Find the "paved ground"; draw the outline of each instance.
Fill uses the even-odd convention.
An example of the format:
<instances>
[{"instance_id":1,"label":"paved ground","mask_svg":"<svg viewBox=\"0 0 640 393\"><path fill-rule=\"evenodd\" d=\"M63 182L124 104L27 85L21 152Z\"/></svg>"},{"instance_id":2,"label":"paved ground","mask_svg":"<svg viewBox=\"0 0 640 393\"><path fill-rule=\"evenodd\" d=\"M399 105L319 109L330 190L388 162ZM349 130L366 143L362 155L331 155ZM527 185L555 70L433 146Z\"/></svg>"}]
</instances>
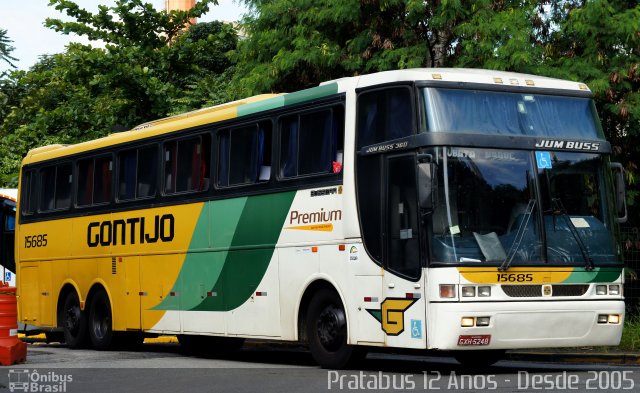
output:
<instances>
[{"instance_id":1,"label":"paved ground","mask_svg":"<svg viewBox=\"0 0 640 393\"><path fill-rule=\"evenodd\" d=\"M354 370L339 371L323 370L316 366L307 350L300 346L250 342L239 352L227 356L204 358L185 355L178 344L164 338L165 342L149 343L134 351L115 351L71 350L62 344L29 344L28 363L0 370L0 391L20 388L26 379L30 391L87 392L171 392L181 391L210 392L295 392L308 393L334 391L423 391L440 390L469 392L492 390L500 392L573 391L637 391L640 386L640 366L597 363L584 363L572 364L559 361L531 360L536 356L552 356L550 353L511 353L509 359L499 362L495 366L476 369L462 366L447 356L419 356L413 354L372 353Z\"/></svg>"}]
</instances>

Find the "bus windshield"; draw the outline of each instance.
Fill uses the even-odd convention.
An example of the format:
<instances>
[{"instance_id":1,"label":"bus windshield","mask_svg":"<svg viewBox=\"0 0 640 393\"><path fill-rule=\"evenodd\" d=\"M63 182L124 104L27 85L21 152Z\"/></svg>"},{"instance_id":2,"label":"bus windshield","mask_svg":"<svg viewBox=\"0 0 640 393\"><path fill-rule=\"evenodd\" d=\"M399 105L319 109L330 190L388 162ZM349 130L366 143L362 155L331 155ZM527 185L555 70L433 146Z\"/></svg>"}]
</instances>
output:
<instances>
[{"instance_id":1,"label":"bus windshield","mask_svg":"<svg viewBox=\"0 0 640 393\"><path fill-rule=\"evenodd\" d=\"M590 98L566 96L461 89L425 88L423 92L428 131L441 132L478 133L500 135L529 135L583 139L605 139L593 103Z\"/></svg>"},{"instance_id":2,"label":"bus windshield","mask_svg":"<svg viewBox=\"0 0 640 393\"><path fill-rule=\"evenodd\" d=\"M543 152L448 147L436 148L438 183L436 203L431 217L432 233L432 261L450 263L480 263L505 266L548 264L553 265L590 266L615 263L612 208L608 201L604 161L600 155L594 154L561 152Z\"/></svg>"}]
</instances>

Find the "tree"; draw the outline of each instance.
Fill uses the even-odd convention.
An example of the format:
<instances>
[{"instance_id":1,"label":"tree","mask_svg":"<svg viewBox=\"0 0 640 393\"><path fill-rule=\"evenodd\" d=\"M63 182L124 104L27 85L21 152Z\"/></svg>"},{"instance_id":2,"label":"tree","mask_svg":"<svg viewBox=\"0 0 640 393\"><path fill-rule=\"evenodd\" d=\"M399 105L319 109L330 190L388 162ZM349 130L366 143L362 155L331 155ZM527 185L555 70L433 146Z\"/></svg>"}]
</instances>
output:
<instances>
[{"instance_id":1,"label":"tree","mask_svg":"<svg viewBox=\"0 0 640 393\"><path fill-rule=\"evenodd\" d=\"M49 5L54 6L56 10L64 12L75 20L70 22L48 17L45 22L46 26L64 34L74 33L92 40L101 40L109 44L120 46L137 46L147 49L158 49L172 43L177 36L188 26L193 18L198 18L209 10L209 4L217 4L217 0L201 0L196 3L195 7L187 11L157 11L151 3L147 3L142 0L115 0L115 6L111 7L100 5L97 13L93 14L83 9L77 4L69 0L50 0Z\"/></svg>"},{"instance_id":2,"label":"tree","mask_svg":"<svg viewBox=\"0 0 640 393\"><path fill-rule=\"evenodd\" d=\"M7 34L7 30L3 29L0 29L0 63L5 62L11 67L16 68L12 61L17 61L17 59L11 56L11 52L15 49L11 44L13 41L8 38ZM6 75L6 71L4 71L0 75L0 79Z\"/></svg>"},{"instance_id":3,"label":"tree","mask_svg":"<svg viewBox=\"0 0 640 393\"><path fill-rule=\"evenodd\" d=\"M364 73L403 68L452 66L462 64L477 66L479 62L498 69L510 69L541 62L540 50L530 39L542 28L540 13L545 11L538 1L526 0L432 1L410 0L246 0L252 11L243 23L249 37L241 42L237 54L239 71L238 82L249 93L276 90L292 90L317 84L321 80Z\"/></svg>"},{"instance_id":4,"label":"tree","mask_svg":"<svg viewBox=\"0 0 640 393\"><path fill-rule=\"evenodd\" d=\"M75 143L107 135L114 129L129 129L140 123L227 99L226 93L233 64L225 54L237 44L237 33L233 26L219 22L197 24L179 33L171 33L175 26L184 26L191 17L198 14L179 12L152 11L149 5L138 0L126 1L119 0L109 11L115 15L111 23L103 6L97 15L87 14L70 1L54 1L50 3L71 11L69 15L78 15L82 22L47 22L60 31L81 33L85 30L90 37L108 39L110 43L104 48L95 48L89 45L70 44L63 53L45 57L28 71L13 71L0 87L0 94L7 96L7 112L0 112L0 148L5 153L0 159L0 181L6 185L15 185L20 160L29 149L52 143Z\"/></svg>"},{"instance_id":5,"label":"tree","mask_svg":"<svg viewBox=\"0 0 640 393\"><path fill-rule=\"evenodd\" d=\"M546 52L545 64L548 68L548 74L585 82L593 91L598 110L607 139L611 142L614 152L614 159L623 163L627 172L628 194L628 202L631 208L629 216L632 225L640 225L640 185L637 180L640 157L640 2L623 0L602 0L585 2L573 0L562 2L553 12L554 23L559 27L550 36Z\"/></svg>"}]
</instances>

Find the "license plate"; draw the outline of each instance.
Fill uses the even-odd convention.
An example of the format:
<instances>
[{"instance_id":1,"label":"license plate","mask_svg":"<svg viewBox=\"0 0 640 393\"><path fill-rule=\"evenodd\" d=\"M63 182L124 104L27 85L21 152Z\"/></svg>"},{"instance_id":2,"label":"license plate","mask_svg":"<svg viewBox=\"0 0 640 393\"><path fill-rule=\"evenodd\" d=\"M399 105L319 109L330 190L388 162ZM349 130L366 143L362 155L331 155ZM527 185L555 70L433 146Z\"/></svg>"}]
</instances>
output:
<instances>
[{"instance_id":1,"label":"license plate","mask_svg":"<svg viewBox=\"0 0 640 393\"><path fill-rule=\"evenodd\" d=\"M469 346L490 345L491 335L460 335L458 341L458 346Z\"/></svg>"}]
</instances>

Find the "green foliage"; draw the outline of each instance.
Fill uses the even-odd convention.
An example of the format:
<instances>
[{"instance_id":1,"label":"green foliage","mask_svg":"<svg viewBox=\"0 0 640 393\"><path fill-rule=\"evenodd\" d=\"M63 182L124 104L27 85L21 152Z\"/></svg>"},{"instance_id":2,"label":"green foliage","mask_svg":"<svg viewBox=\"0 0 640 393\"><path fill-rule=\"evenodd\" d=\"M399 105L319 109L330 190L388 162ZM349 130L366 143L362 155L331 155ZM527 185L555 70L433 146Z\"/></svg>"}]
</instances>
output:
<instances>
[{"instance_id":1,"label":"green foliage","mask_svg":"<svg viewBox=\"0 0 640 393\"><path fill-rule=\"evenodd\" d=\"M11 56L11 52L15 49L11 44L13 41L8 38L7 34L7 30L0 28L0 63L7 63L11 67L15 68L15 65L11 62L18 60ZM6 75L6 71L3 71L0 75L0 79ZM2 104L2 98L0 95L0 104Z\"/></svg>"},{"instance_id":2,"label":"green foliage","mask_svg":"<svg viewBox=\"0 0 640 393\"><path fill-rule=\"evenodd\" d=\"M623 350L636 352L636 351L640 350L640 316L637 312L635 313L628 313L625 321L624 326L623 332L620 344L618 349Z\"/></svg>"},{"instance_id":3,"label":"green foliage","mask_svg":"<svg viewBox=\"0 0 640 393\"><path fill-rule=\"evenodd\" d=\"M0 183L15 186L20 161L29 149L53 143L71 144L104 136L116 129L130 128L140 123L172 114L227 100L228 85L233 64L225 54L237 46L237 33L233 26L219 22L197 24L182 32L174 31L177 26L184 26L190 17L200 15L212 1L201 2L192 13L158 11L138 0L118 1L112 9L101 7L98 14L93 15L81 10L71 1L51 1L77 20L73 22L48 21L56 30L81 34L108 42L105 48L95 48L88 45L70 44L64 53L45 57L28 71L12 71L0 84L0 96L7 104L0 106L0 148L4 153L0 160ZM107 11L111 12L116 16L110 20Z\"/></svg>"},{"instance_id":4,"label":"green foliage","mask_svg":"<svg viewBox=\"0 0 640 393\"><path fill-rule=\"evenodd\" d=\"M146 49L157 49L165 46L172 42L185 26L189 25L192 18L197 18L208 11L210 4L217 4L217 0L200 0L190 11L177 11L167 12L155 10L153 3L147 3L143 0L115 0L115 7L99 6L99 11L95 14L90 13L71 0L50 0L49 5L60 11L64 11L67 15L75 20L70 22L48 17L45 22L46 26L64 34L74 33L81 36L85 36L91 40L101 40L107 43L122 46L136 46Z\"/></svg>"}]
</instances>

